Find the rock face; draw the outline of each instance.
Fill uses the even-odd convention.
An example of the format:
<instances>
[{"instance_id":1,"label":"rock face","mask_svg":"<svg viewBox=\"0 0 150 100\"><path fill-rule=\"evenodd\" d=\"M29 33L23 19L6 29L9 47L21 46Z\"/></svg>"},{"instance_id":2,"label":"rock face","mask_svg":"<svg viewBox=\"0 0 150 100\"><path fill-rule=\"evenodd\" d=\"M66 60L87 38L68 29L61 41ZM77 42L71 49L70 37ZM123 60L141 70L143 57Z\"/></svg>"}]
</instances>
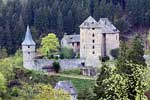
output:
<instances>
[{"instance_id":1,"label":"rock face","mask_svg":"<svg viewBox=\"0 0 150 100\"><path fill-rule=\"evenodd\" d=\"M98 23L94 18L93 19L90 15L80 26L80 58L85 59L85 66L91 66L95 67L99 66L101 62L100 59L102 57L110 56L108 57L111 58L112 58L111 53L110 55L111 50L118 48L119 48L119 30L107 19L109 18L101 18Z\"/></svg>"}]
</instances>

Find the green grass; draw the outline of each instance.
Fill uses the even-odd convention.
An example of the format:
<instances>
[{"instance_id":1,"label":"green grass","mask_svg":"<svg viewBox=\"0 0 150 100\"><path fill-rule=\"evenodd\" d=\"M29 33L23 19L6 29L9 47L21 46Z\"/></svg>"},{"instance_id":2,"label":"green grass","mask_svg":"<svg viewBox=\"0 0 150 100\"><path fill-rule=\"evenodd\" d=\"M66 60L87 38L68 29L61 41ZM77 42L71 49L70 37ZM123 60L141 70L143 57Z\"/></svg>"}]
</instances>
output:
<instances>
[{"instance_id":1,"label":"green grass","mask_svg":"<svg viewBox=\"0 0 150 100\"><path fill-rule=\"evenodd\" d=\"M69 70L61 72L61 74L74 75L81 75L81 73L80 69L72 69L74 70Z\"/></svg>"},{"instance_id":2,"label":"green grass","mask_svg":"<svg viewBox=\"0 0 150 100\"><path fill-rule=\"evenodd\" d=\"M68 80L71 81L76 88L78 92L83 90L86 89L88 88L86 87L91 88L95 85L95 81L93 80L82 79L70 78L62 77L58 77L58 80L61 81L67 80L68 82Z\"/></svg>"}]
</instances>

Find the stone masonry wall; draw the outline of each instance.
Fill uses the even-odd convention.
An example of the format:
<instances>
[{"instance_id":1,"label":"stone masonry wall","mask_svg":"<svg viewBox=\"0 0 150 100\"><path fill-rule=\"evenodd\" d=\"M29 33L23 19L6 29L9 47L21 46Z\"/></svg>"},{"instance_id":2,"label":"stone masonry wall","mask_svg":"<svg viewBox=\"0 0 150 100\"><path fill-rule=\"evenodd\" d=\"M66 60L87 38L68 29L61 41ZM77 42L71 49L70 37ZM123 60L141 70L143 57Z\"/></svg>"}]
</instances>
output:
<instances>
[{"instance_id":1,"label":"stone masonry wall","mask_svg":"<svg viewBox=\"0 0 150 100\"><path fill-rule=\"evenodd\" d=\"M83 59L64 59L62 60L58 60L59 63L61 67L61 70L68 70L81 67L82 65L81 66L82 60ZM42 68L48 66L52 67L52 65L54 61L55 60L41 59L35 59L34 63L35 63L34 71L35 70L42 70Z\"/></svg>"}]
</instances>

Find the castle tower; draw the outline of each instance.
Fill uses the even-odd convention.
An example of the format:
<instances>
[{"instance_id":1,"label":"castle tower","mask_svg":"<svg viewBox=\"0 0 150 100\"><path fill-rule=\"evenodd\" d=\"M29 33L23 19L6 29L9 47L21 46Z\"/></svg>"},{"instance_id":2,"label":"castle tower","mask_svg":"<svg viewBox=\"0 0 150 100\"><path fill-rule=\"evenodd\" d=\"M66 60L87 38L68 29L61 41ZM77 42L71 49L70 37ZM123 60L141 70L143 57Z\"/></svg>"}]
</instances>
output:
<instances>
[{"instance_id":1,"label":"castle tower","mask_svg":"<svg viewBox=\"0 0 150 100\"><path fill-rule=\"evenodd\" d=\"M85 65L85 66L89 67L88 66L96 67L100 66L101 62L101 60L103 57L107 57L107 55L110 59L114 59L113 58L111 54L111 52L114 48L115 49L119 48L119 33L120 31L107 19L109 18L101 18L98 23L93 17L89 16L80 26L80 58L83 59L84 59Z\"/></svg>"},{"instance_id":2,"label":"castle tower","mask_svg":"<svg viewBox=\"0 0 150 100\"><path fill-rule=\"evenodd\" d=\"M23 58L23 64L24 68L29 69L33 69L34 68L34 64L35 52L35 47L36 45L32 38L32 36L28 25L27 28L25 38L23 42L22 43Z\"/></svg>"},{"instance_id":3,"label":"castle tower","mask_svg":"<svg viewBox=\"0 0 150 100\"><path fill-rule=\"evenodd\" d=\"M101 55L101 47L102 49L101 45L102 47L101 42L102 40L101 39L102 35L98 33L101 33L101 26L99 24L93 17L89 16L80 26L80 58L85 60L85 66L94 67L98 67L100 65L100 61L99 58Z\"/></svg>"}]
</instances>

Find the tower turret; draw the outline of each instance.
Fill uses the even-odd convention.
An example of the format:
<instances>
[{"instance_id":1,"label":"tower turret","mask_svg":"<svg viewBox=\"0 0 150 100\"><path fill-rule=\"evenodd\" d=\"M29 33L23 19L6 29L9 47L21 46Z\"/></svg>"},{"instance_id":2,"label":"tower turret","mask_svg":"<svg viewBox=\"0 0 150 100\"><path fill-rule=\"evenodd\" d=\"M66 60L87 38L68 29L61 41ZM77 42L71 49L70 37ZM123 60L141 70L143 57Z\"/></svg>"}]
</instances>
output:
<instances>
[{"instance_id":1,"label":"tower turret","mask_svg":"<svg viewBox=\"0 0 150 100\"><path fill-rule=\"evenodd\" d=\"M32 36L28 25L27 28L25 38L23 42L22 43L23 58L23 64L24 68L30 69L34 69L34 65L35 51L35 47L36 45L32 38Z\"/></svg>"}]
</instances>

